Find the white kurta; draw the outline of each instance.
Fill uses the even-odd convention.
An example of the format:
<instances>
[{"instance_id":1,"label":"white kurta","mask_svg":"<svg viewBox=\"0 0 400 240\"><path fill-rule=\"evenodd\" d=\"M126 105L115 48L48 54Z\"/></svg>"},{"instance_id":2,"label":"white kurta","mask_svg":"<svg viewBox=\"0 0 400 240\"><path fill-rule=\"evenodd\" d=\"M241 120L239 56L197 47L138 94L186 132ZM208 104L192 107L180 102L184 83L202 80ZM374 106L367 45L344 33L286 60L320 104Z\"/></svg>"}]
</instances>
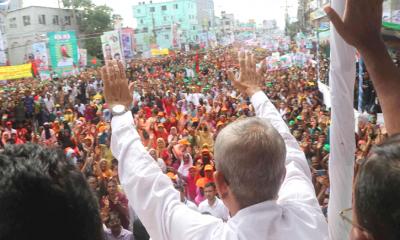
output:
<instances>
[{"instance_id":1,"label":"white kurta","mask_svg":"<svg viewBox=\"0 0 400 240\"><path fill-rule=\"evenodd\" d=\"M263 92L258 92L252 97L251 101L257 112L257 116L268 119L284 138L287 148L287 158L286 162L287 174L279 194L279 199L275 201L267 201L242 209L226 223L219 219L211 216L201 214L190 209L180 201L180 193L175 190L171 181L160 169L142 144L134 125L132 116L130 112L113 118L112 123L113 132L111 146L113 154L119 161L119 176L124 190L130 202L153 240L176 240L237 239L248 240L277 239L316 240L327 239L328 234L326 221L318 204L311 180L310 170L304 155L279 113Z\"/></svg>"}]
</instances>

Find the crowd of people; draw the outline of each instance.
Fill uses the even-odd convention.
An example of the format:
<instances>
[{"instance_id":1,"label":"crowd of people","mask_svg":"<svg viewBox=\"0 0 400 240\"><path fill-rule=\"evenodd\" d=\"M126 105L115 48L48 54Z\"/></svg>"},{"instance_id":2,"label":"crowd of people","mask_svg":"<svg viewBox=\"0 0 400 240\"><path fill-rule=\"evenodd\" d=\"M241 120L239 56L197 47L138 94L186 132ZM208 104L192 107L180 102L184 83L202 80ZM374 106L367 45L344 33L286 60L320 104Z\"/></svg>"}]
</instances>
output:
<instances>
[{"instance_id":1,"label":"crowd of people","mask_svg":"<svg viewBox=\"0 0 400 240\"><path fill-rule=\"evenodd\" d=\"M209 214L227 221L229 217L228 210L217 196L213 175L215 168L213 153L214 143L219 132L227 125L239 119L255 116L255 110L249 98L236 91L228 77L228 69L238 69L237 51L244 46L233 46L189 54L182 54L143 61L136 60L129 63L125 73L132 84L133 98L132 111L141 141L160 168L173 181L175 186L181 193L181 201L191 208L204 214ZM110 152L111 126L111 109L105 102L103 96L103 86L100 69L89 69L78 76L48 81L41 81L37 79L25 79L7 82L2 88L0 97L1 135L0 150L8 144L36 143L53 148L62 148L68 160L72 161L85 176L90 187L97 198L106 234L110 236L124 236L128 239L134 231L138 240L146 237L146 233L138 220L121 188L118 173L118 162ZM308 161L318 201L325 215L327 211L329 196L329 186L328 165L330 148L329 139L330 113L318 88L316 70L314 66L310 64L303 67L295 67L264 73L261 82L262 89L274 104L304 152ZM376 112L368 116L360 118L357 139L358 146L356 156L357 161L361 162L367 155L372 145L382 142L386 135L385 128L376 123ZM257 57L257 61L261 62L269 53L250 49Z\"/></svg>"}]
</instances>

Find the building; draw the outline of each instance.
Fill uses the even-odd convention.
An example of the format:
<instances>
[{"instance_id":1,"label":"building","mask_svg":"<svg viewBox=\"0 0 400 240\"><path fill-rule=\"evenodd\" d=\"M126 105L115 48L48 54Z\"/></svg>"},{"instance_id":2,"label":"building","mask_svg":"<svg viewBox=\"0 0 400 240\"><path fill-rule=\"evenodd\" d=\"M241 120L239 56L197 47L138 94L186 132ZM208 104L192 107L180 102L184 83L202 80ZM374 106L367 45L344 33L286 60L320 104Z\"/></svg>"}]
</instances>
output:
<instances>
[{"instance_id":1,"label":"building","mask_svg":"<svg viewBox=\"0 0 400 240\"><path fill-rule=\"evenodd\" d=\"M214 7L213 0L177 0L173 1L154 3L151 0L149 3L141 2L137 5L133 6L133 14L137 21L137 28L135 32L136 38L136 44L138 52L143 52L147 51L151 48L184 48L185 45L191 44L195 44L199 42L199 34L207 28L213 26L214 22Z\"/></svg>"},{"instance_id":2,"label":"building","mask_svg":"<svg viewBox=\"0 0 400 240\"><path fill-rule=\"evenodd\" d=\"M12 65L24 63L32 52L32 43L47 41L47 32L74 30L78 30L78 26L75 19L72 16L72 10L56 8L33 6L31 6L10 11L9 11L6 17L6 32L5 37L8 43L8 53L10 64Z\"/></svg>"}]
</instances>

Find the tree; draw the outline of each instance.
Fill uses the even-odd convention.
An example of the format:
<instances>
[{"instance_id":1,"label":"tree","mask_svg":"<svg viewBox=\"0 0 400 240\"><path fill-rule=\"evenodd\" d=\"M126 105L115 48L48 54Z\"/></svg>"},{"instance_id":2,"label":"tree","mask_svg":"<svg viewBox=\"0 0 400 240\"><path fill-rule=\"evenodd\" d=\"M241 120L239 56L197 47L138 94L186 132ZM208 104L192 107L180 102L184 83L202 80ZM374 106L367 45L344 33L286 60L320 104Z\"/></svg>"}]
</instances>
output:
<instances>
[{"instance_id":1,"label":"tree","mask_svg":"<svg viewBox=\"0 0 400 240\"><path fill-rule=\"evenodd\" d=\"M110 7L103 5L97 6L93 4L91 0L61 0L65 8L72 9L73 13L73 18L77 21L81 35L80 39L84 44L88 51L88 55L103 59L101 41L100 37L103 32L107 31L112 30L112 22L119 15L113 15L113 11Z\"/></svg>"},{"instance_id":2,"label":"tree","mask_svg":"<svg viewBox=\"0 0 400 240\"><path fill-rule=\"evenodd\" d=\"M112 30L112 9L104 5L100 6L93 6L90 8L85 8L80 14L78 21L79 29L85 36L83 40L88 51L88 55L94 56L98 58L103 59L102 48L100 36L101 36L103 32Z\"/></svg>"}]
</instances>

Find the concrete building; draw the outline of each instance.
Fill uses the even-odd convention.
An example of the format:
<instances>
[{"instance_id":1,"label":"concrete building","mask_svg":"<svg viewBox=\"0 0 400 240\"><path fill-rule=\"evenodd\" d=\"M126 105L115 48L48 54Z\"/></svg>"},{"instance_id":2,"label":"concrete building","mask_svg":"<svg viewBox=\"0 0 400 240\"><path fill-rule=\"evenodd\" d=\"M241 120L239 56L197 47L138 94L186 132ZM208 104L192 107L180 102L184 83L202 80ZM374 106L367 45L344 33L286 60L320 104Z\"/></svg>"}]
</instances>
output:
<instances>
[{"instance_id":1,"label":"concrete building","mask_svg":"<svg viewBox=\"0 0 400 240\"><path fill-rule=\"evenodd\" d=\"M135 33L136 39L137 49L140 53L147 51L151 48L183 48L185 45L198 43L199 39L199 33L204 30L204 27L213 26L214 22L214 7L213 0L177 0L173 1L167 1L155 3L151 1L149 3L141 2L137 5L133 6L133 14L137 21L137 28ZM201 22L205 22L203 26Z\"/></svg>"},{"instance_id":2,"label":"concrete building","mask_svg":"<svg viewBox=\"0 0 400 240\"><path fill-rule=\"evenodd\" d=\"M47 38L47 32L71 30L79 30L76 22L72 16L72 10L46 7L31 6L29 7L12 10L7 13L6 20L5 37L8 43L8 57L11 65L24 63L32 52L32 44L38 42L46 42Z\"/></svg>"}]
</instances>

